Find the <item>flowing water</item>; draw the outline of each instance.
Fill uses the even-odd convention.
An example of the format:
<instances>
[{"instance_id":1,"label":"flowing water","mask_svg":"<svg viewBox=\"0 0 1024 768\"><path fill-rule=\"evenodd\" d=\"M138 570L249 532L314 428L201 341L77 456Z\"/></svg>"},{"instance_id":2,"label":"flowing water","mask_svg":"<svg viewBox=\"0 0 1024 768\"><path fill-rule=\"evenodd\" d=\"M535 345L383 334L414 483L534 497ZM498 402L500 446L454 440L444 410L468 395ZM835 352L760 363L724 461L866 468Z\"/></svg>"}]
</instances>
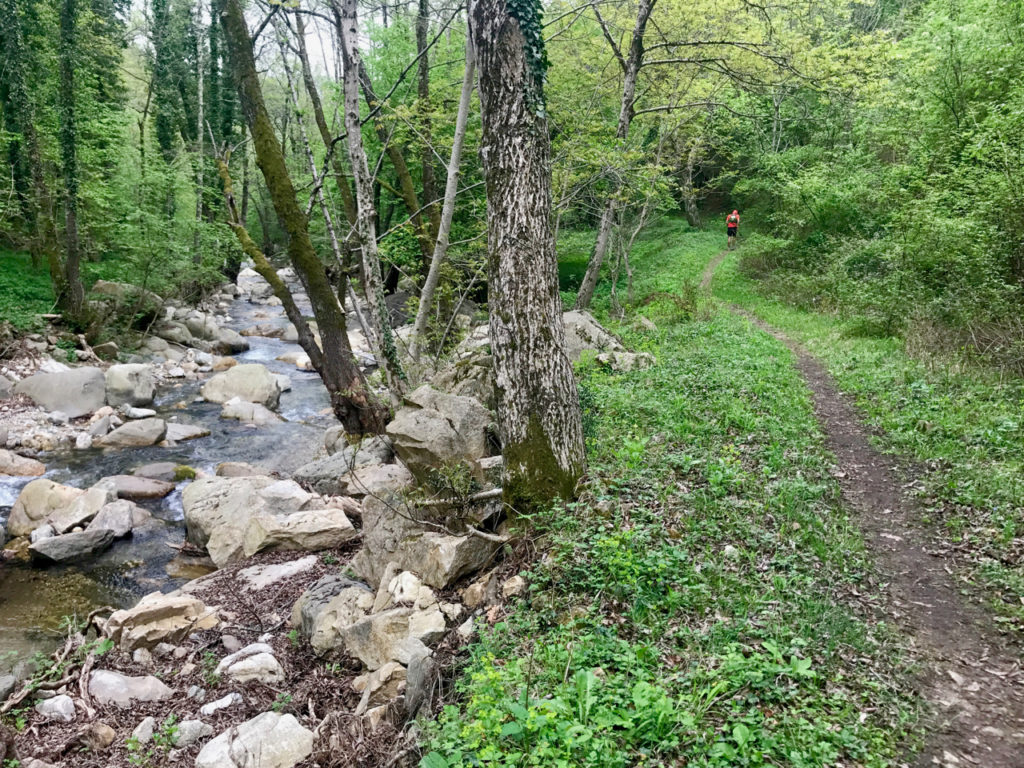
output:
<instances>
[{"instance_id":1,"label":"flowing water","mask_svg":"<svg viewBox=\"0 0 1024 768\"><path fill-rule=\"evenodd\" d=\"M286 352L298 350L298 345L275 339L249 336L250 350L235 356L240 363L264 363L272 372L288 375L292 388L281 395L279 413L285 421L257 427L219 418L220 406L197 399L200 382L192 381L160 389L154 407L163 419L202 426L212 434L168 448L102 449L59 451L38 457L47 464L46 478L83 489L109 475L128 474L143 464L169 461L212 474L217 464L227 461L247 462L287 474L313 458L325 428L335 423L326 393L317 374L301 371L274 358ZM152 529L118 541L100 557L72 565L41 568L13 561L0 564L0 675L37 651L50 651L59 637L63 618L72 615L83 617L98 606L128 607L147 592L172 589L198 574L172 562L185 535L181 495L183 482L169 497L142 503L160 523ZM258 323L287 324L281 309L237 300L230 306L228 327L239 330ZM21 488L34 478L0 477L0 522L4 522Z\"/></svg>"}]
</instances>

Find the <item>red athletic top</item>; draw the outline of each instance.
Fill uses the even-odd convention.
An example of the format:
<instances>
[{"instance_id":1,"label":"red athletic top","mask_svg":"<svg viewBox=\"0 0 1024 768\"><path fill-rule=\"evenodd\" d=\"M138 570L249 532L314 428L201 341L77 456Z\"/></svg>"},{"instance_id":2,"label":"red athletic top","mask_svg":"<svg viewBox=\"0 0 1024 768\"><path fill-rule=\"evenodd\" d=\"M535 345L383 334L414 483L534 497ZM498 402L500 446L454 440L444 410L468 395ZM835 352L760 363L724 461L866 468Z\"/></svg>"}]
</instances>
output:
<instances>
[{"instance_id":1,"label":"red athletic top","mask_svg":"<svg viewBox=\"0 0 1024 768\"><path fill-rule=\"evenodd\" d=\"M740 217L737 211L735 211L727 216L727 226L732 227L738 227L740 221Z\"/></svg>"}]
</instances>

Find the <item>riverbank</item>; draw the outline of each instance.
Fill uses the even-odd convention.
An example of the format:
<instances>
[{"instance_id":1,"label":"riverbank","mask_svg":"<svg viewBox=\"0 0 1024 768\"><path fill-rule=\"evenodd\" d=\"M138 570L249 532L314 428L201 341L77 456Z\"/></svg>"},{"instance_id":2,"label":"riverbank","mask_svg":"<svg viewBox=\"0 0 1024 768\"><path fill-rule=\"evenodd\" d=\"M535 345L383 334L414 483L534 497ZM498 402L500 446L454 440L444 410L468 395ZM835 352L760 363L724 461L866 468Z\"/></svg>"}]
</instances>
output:
<instances>
[{"instance_id":1,"label":"riverbank","mask_svg":"<svg viewBox=\"0 0 1024 768\"><path fill-rule=\"evenodd\" d=\"M475 645L438 724L428 729L426 767L572 764L597 767L684 763L705 766L757 764L890 766L902 763L917 745L921 703L912 679L916 656L884 611L881 584L850 512L841 502L834 464L804 385L784 346L699 295L699 275L722 247L720 237L662 223L639 241L632 257L639 314L618 324L610 317L607 290L597 298L597 314L631 346L654 354L659 365L647 371L617 374L586 365L581 378L592 480L583 499L531 522L533 547L546 554L528 573L529 596Z\"/></svg>"},{"instance_id":2,"label":"riverbank","mask_svg":"<svg viewBox=\"0 0 1024 768\"><path fill-rule=\"evenodd\" d=\"M256 766L408 764L417 754L416 731L403 727L415 714L433 715L452 661L480 626L496 623L527 586L520 575L520 533L510 527L500 500L501 454L494 437L493 390L486 324L474 327L425 385L407 393L383 435L361 440L345 435L321 407L327 398L315 374L304 373L276 309L258 285L250 284L245 303L227 303L233 326L259 320L244 330L247 346L219 371L194 369L195 380L151 393L150 414L119 412L126 420L85 450L39 453L48 464L45 477L17 479L19 492L8 522L30 560L16 568L32 575L24 591L39 596L63 574L90 577L112 556L115 572L146 585L139 573L164 568L167 578L154 578L142 599L130 590L110 607L98 606L99 596L82 594L73 618L62 624L67 638L55 654L21 666L1 710L24 765L124 765L153 760L194 760L197 766L227 766L225 754L247 752ZM571 358L597 360L609 370L641 370L655 363L650 354L630 352L586 313L568 312L563 317ZM182 323L161 326L163 335L202 332L223 340L229 328L183 314ZM173 520L149 511L136 491L140 478L156 484ZM166 439L173 411L204 428L188 443ZM92 417L83 405L70 420L78 427L110 416L97 395ZM53 481L78 455L84 458L77 486ZM55 381L84 376L103 382L103 372L86 367L57 372ZM158 349L173 367L199 352ZM129 363L148 387L147 363ZM304 381L318 394L295 403ZM106 400L112 390L112 367L106 371ZM186 449L189 463L167 461ZM278 365L293 366L287 378L274 371ZM124 429L140 439L124 444ZM255 445L264 451L239 461Z\"/></svg>"}]
</instances>

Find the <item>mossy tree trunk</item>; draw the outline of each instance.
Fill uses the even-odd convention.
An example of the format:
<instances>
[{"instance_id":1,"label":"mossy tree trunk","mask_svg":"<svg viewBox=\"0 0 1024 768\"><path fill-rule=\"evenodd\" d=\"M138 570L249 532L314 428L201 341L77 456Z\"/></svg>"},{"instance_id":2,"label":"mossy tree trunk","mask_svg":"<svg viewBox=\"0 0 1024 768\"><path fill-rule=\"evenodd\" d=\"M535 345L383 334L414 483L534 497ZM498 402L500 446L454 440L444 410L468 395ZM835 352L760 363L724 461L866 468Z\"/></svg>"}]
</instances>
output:
<instances>
[{"instance_id":1,"label":"mossy tree trunk","mask_svg":"<svg viewBox=\"0 0 1024 768\"><path fill-rule=\"evenodd\" d=\"M543 106L544 55L538 3L517 2L521 18L512 17L508 0L477 0L471 8L469 22L478 65L483 130L481 154L487 190L490 334L496 380L499 428L505 457L504 499L514 508L524 510L544 505L555 497L573 498L586 467L578 392L566 348L554 241L551 229L551 176L549 134Z\"/></svg>"},{"instance_id":2,"label":"mossy tree trunk","mask_svg":"<svg viewBox=\"0 0 1024 768\"><path fill-rule=\"evenodd\" d=\"M224 0L221 20L239 93L243 113L250 132L257 163L263 175L273 206L282 225L289 235L288 252L291 263L307 291L320 332L323 353L319 372L330 394L333 409L348 433L382 433L389 410L369 389L353 357L347 334L345 317L328 280L324 267L311 242L306 215L300 207L286 164L283 149L277 137L263 98L249 34L239 0Z\"/></svg>"},{"instance_id":3,"label":"mossy tree trunk","mask_svg":"<svg viewBox=\"0 0 1024 768\"><path fill-rule=\"evenodd\" d=\"M59 74L58 100L60 119L59 137L64 185L65 240L64 281L61 303L64 312L76 323L84 323L84 290L80 270L81 255L78 225L78 188L77 125L74 82L77 21L78 15L77 0L63 0L60 8L58 58Z\"/></svg>"}]
</instances>

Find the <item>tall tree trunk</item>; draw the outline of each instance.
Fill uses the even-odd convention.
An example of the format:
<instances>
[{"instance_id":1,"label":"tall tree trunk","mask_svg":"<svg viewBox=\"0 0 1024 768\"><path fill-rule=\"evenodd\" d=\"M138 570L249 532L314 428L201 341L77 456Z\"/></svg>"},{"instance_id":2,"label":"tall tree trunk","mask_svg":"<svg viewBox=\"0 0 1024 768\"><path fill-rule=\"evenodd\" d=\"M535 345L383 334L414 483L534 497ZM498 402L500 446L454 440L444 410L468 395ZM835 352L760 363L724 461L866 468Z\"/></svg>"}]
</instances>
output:
<instances>
[{"instance_id":1,"label":"tall tree trunk","mask_svg":"<svg viewBox=\"0 0 1024 768\"><path fill-rule=\"evenodd\" d=\"M305 38L304 20L301 13L295 13L297 46L302 70L304 86L313 108L314 119L325 148L331 152L331 159L336 185L342 198L343 205L349 225L354 225L356 220L356 204L347 177L344 171L342 159L339 149L334 144L330 129L326 120L322 104L309 61Z\"/></svg>"},{"instance_id":2,"label":"tall tree trunk","mask_svg":"<svg viewBox=\"0 0 1024 768\"><path fill-rule=\"evenodd\" d=\"M688 153L684 172L685 174L681 188L686 215L690 225L695 228L699 228L701 224L699 209L697 203L697 196L694 184L694 176L701 149L701 139L697 138L692 141Z\"/></svg>"},{"instance_id":3,"label":"tall tree trunk","mask_svg":"<svg viewBox=\"0 0 1024 768\"><path fill-rule=\"evenodd\" d=\"M306 215L299 206L293 185L287 170L284 154L263 99L249 35L239 0L225 0L221 19L243 110L252 138L257 160L279 219L289 235L288 253L293 267L306 289L317 320L323 348L322 366L319 372L330 394L333 409L348 433L358 434L383 432L389 409L373 395L353 358L347 335L345 318L310 239Z\"/></svg>"},{"instance_id":4,"label":"tall tree trunk","mask_svg":"<svg viewBox=\"0 0 1024 768\"><path fill-rule=\"evenodd\" d=\"M65 217L64 308L69 317L78 323L84 319L84 291L80 271L80 248L78 226L78 187L77 134L74 77L74 57L76 48L77 0L61 0L58 56L59 62L59 87L60 141L62 165L65 189Z\"/></svg>"},{"instance_id":5,"label":"tall tree trunk","mask_svg":"<svg viewBox=\"0 0 1024 768\"><path fill-rule=\"evenodd\" d=\"M418 56L419 54L417 88L418 106L423 145L421 156L422 197L425 202L427 216L431 223L432 235L436 239L440 224L440 215L437 203L437 187L433 162L431 105L429 81L430 65L428 41L430 14L429 0L419 0L415 30Z\"/></svg>"},{"instance_id":6,"label":"tall tree trunk","mask_svg":"<svg viewBox=\"0 0 1024 768\"><path fill-rule=\"evenodd\" d=\"M202 260L201 243L201 231L203 208L204 182L204 133L205 129L204 102L204 58L203 37L201 33L201 22L203 10L203 0L198 0L195 10L195 31L197 58L197 104L196 127L196 199L193 244L193 264L200 264Z\"/></svg>"},{"instance_id":7,"label":"tall tree trunk","mask_svg":"<svg viewBox=\"0 0 1024 768\"><path fill-rule=\"evenodd\" d=\"M364 290L371 317L369 325L375 338L371 340L375 351L382 355L381 363L393 396L398 398L402 393L404 377L392 331L389 313L384 300L383 282L376 238L376 210L373 198L372 181L362 140L359 106L359 74L363 69L358 47L357 0L334 0L333 4L339 26L344 68L344 113L349 159L355 182L357 213L356 227L362 255Z\"/></svg>"},{"instance_id":8,"label":"tall tree trunk","mask_svg":"<svg viewBox=\"0 0 1024 768\"><path fill-rule=\"evenodd\" d=\"M351 295L352 304L362 330L369 340L371 336L359 307L347 275L348 263L348 253L343 249L337 233L324 190L323 182L312 151L302 114L297 91L287 57L286 26L278 23L277 28L283 64L292 105L295 112L295 123L298 129L316 192L315 195L320 207L335 260L341 273L338 295L340 304L344 310L344 298L346 289ZM374 352L380 356L381 349Z\"/></svg>"},{"instance_id":9,"label":"tall tree trunk","mask_svg":"<svg viewBox=\"0 0 1024 768\"><path fill-rule=\"evenodd\" d=\"M647 24L657 0L640 0L635 26L632 35L628 55L624 58L601 18L596 6L595 10L607 40L611 46L623 72L623 88L616 134L620 148L624 148L634 114L638 73L643 64L644 51L643 40ZM589 307L600 275L600 271L609 246L611 229L614 223L620 187L619 181L615 181L611 193L605 202L599 224L595 247L579 290L575 305L576 309L585 309Z\"/></svg>"},{"instance_id":10,"label":"tall tree trunk","mask_svg":"<svg viewBox=\"0 0 1024 768\"><path fill-rule=\"evenodd\" d=\"M418 362L423 343L434 294L440 279L441 269L446 259L459 179L459 169L471 100L475 70L475 60L471 39L467 36L465 69L457 115L452 149L447 171L446 185L439 228L429 271L422 289L415 322L410 353L413 360Z\"/></svg>"},{"instance_id":11,"label":"tall tree trunk","mask_svg":"<svg viewBox=\"0 0 1024 768\"><path fill-rule=\"evenodd\" d=\"M499 425L505 458L504 499L515 509L529 509L544 505L556 497L573 498L586 466L578 394L571 364L567 356L557 275L557 259L550 225L551 181L549 134L543 107L543 38L538 5L520 20L510 15L507 0L476 0L468 17L479 69L483 130L481 152L487 190L490 337L495 369Z\"/></svg>"}]
</instances>

